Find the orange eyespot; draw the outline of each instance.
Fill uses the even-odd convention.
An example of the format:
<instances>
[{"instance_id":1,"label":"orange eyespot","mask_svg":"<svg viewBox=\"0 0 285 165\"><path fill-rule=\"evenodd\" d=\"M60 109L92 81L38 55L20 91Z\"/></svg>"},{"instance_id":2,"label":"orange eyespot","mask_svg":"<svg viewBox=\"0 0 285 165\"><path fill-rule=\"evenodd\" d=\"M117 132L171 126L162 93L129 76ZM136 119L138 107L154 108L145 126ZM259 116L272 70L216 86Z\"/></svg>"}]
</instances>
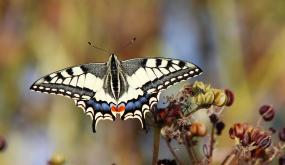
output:
<instances>
[{"instance_id":1,"label":"orange eyespot","mask_svg":"<svg viewBox=\"0 0 285 165\"><path fill-rule=\"evenodd\" d=\"M113 112L117 112L117 107L115 106L111 106L111 111Z\"/></svg>"},{"instance_id":2,"label":"orange eyespot","mask_svg":"<svg viewBox=\"0 0 285 165\"><path fill-rule=\"evenodd\" d=\"M120 107L115 106L111 106L111 111L114 112L121 112L125 111L125 106L123 105L118 106Z\"/></svg>"},{"instance_id":3,"label":"orange eyespot","mask_svg":"<svg viewBox=\"0 0 285 165\"><path fill-rule=\"evenodd\" d=\"M122 105L118 107L117 110L119 112L125 111L125 107L126 106Z\"/></svg>"}]
</instances>

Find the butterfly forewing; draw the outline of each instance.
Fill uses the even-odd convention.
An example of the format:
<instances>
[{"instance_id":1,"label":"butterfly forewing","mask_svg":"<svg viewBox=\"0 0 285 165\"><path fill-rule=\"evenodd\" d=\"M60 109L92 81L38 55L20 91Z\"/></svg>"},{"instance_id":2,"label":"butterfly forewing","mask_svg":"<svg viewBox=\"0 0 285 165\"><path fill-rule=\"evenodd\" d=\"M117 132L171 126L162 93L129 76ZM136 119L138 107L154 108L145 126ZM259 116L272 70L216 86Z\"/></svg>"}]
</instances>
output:
<instances>
[{"instance_id":1,"label":"butterfly forewing","mask_svg":"<svg viewBox=\"0 0 285 165\"><path fill-rule=\"evenodd\" d=\"M109 94L106 94L103 88L104 78L105 74L106 76L107 68L106 64L86 64L77 66L64 69L50 74L43 77L38 80L31 86L31 90L46 93L66 96L73 99L78 107L82 108L86 114L90 116L93 120L93 129L95 132L95 127L98 120L105 119L114 120L114 117L110 111L109 112L110 107L109 106L110 102L116 102Z\"/></svg>"},{"instance_id":2,"label":"butterfly forewing","mask_svg":"<svg viewBox=\"0 0 285 165\"><path fill-rule=\"evenodd\" d=\"M192 63L186 62L180 60L164 58L147 58L145 59L141 58L133 59L121 62L129 79L134 79L137 81L134 86L134 88L139 88L149 93L158 92L169 87L174 84L191 78L196 76L202 73L202 70Z\"/></svg>"}]
</instances>

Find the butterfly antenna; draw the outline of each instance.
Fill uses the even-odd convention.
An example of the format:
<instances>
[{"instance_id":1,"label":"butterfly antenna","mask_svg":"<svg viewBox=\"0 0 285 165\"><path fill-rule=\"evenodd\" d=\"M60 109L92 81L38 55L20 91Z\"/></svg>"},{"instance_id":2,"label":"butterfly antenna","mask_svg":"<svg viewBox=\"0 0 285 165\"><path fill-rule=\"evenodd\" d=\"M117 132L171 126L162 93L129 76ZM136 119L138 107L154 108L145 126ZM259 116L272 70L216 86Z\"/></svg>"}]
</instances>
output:
<instances>
[{"instance_id":1,"label":"butterfly antenna","mask_svg":"<svg viewBox=\"0 0 285 165\"><path fill-rule=\"evenodd\" d=\"M112 53L102 48L98 47L90 42L88 42L89 45L96 49L109 54L113 54Z\"/></svg>"},{"instance_id":2,"label":"butterfly antenna","mask_svg":"<svg viewBox=\"0 0 285 165\"><path fill-rule=\"evenodd\" d=\"M134 43L136 39L135 35L131 40L120 48L115 51L117 53L118 53L126 48Z\"/></svg>"}]
</instances>

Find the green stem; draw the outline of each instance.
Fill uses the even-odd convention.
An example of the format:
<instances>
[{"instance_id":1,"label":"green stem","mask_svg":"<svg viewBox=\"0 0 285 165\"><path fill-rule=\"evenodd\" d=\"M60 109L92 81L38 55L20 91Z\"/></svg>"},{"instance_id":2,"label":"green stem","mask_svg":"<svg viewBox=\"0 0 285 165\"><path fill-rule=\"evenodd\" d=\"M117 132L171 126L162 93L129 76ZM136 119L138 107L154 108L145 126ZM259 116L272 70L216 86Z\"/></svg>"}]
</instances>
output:
<instances>
[{"instance_id":1,"label":"green stem","mask_svg":"<svg viewBox=\"0 0 285 165\"><path fill-rule=\"evenodd\" d=\"M156 165L158 160L159 149L160 139L160 134L161 128L157 126L158 127L154 127L154 134L153 139L154 137L153 150L153 154L152 165Z\"/></svg>"}]
</instances>

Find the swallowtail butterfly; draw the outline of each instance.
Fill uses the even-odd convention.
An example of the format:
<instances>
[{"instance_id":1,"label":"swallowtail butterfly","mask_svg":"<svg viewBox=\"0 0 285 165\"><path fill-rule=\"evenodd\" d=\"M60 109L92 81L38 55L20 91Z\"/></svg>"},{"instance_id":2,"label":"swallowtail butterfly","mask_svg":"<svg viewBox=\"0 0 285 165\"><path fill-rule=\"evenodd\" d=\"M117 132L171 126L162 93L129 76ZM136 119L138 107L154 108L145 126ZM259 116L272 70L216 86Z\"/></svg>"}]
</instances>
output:
<instances>
[{"instance_id":1,"label":"swallowtail butterfly","mask_svg":"<svg viewBox=\"0 0 285 165\"><path fill-rule=\"evenodd\" d=\"M78 107L82 108L87 115L91 116L93 122L92 127L94 133L98 121L107 119L114 121L117 114L118 114L122 120L133 118L139 119L143 128L145 128L145 115L151 108L157 104L159 98L160 92L176 83L192 78L202 73L201 69L192 63L174 59L164 58L139 58L123 61L119 61L115 54L111 54L107 63L90 63L63 69L42 77L33 84L30 89L36 91L46 93L66 96L73 99Z\"/></svg>"}]
</instances>

